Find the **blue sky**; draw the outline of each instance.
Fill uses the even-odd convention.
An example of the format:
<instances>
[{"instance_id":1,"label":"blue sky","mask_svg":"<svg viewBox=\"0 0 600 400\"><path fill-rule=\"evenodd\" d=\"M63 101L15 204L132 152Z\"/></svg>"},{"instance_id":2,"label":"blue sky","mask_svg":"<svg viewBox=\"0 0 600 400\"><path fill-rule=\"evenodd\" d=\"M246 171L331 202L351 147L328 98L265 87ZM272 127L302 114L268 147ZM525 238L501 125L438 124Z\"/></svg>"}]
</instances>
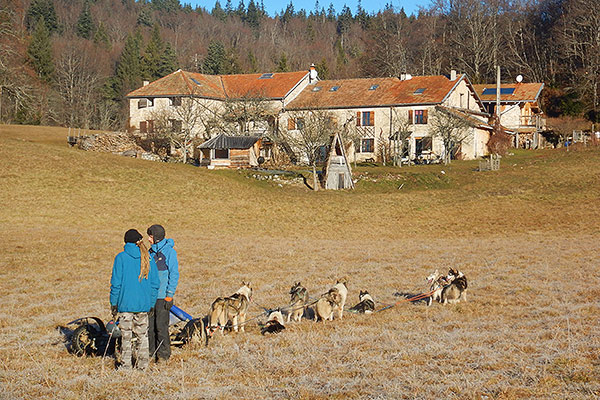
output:
<instances>
[{"instance_id":1,"label":"blue sky","mask_svg":"<svg viewBox=\"0 0 600 400\"><path fill-rule=\"evenodd\" d=\"M370 13L378 11L384 8L387 3L391 3L398 11L402 6L408 15L418 13L418 7L422 6L426 7L430 5L430 0L362 0L362 7ZM319 5L327 10L331 2L334 6L338 14L346 3L350 8L353 14L356 12L358 0L319 0ZM283 9L289 4L289 0L263 0L266 11L272 16ZM292 0L295 10L305 9L312 12L315 6L315 0ZM198 5L209 10L213 8L216 0L181 0L181 3L190 3L194 6ZM235 8L239 4L239 0L231 0ZM218 0L223 7L227 0ZM244 0L246 7L250 0ZM260 0L254 0L260 4Z\"/></svg>"}]
</instances>

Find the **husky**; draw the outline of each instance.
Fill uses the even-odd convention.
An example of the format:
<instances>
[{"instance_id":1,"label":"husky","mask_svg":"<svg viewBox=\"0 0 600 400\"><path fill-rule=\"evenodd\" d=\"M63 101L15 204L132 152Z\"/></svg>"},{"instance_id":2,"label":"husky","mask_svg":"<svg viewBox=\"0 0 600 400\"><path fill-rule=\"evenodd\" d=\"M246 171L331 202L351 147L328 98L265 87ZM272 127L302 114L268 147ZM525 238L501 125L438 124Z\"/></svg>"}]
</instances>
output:
<instances>
[{"instance_id":1,"label":"husky","mask_svg":"<svg viewBox=\"0 0 600 400\"><path fill-rule=\"evenodd\" d=\"M270 333L278 333L285 329L284 323L284 319L282 313L278 310L270 313L264 326L261 330L261 334Z\"/></svg>"},{"instance_id":2,"label":"husky","mask_svg":"<svg viewBox=\"0 0 600 400\"><path fill-rule=\"evenodd\" d=\"M343 279L337 281L333 288L337 290L339 294L340 298L339 304L336 306L334 311L338 312L339 319L342 320L343 316L343 310L345 305L348 292L347 285L347 279L343 278Z\"/></svg>"},{"instance_id":3,"label":"husky","mask_svg":"<svg viewBox=\"0 0 600 400\"><path fill-rule=\"evenodd\" d=\"M341 295L338 289L334 287L326 293L316 302L315 309L315 321L324 320L333 320L334 315L334 311L339 308L341 300Z\"/></svg>"},{"instance_id":4,"label":"husky","mask_svg":"<svg viewBox=\"0 0 600 400\"><path fill-rule=\"evenodd\" d=\"M467 300L466 296L467 284L467 280L463 273L455 269L451 268L446 278L450 283L442 289L440 301L442 304L453 303L458 303L462 299L465 303Z\"/></svg>"},{"instance_id":5,"label":"husky","mask_svg":"<svg viewBox=\"0 0 600 400\"><path fill-rule=\"evenodd\" d=\"M375 306L374 301L368 292L369 291L360 291L359 296L359 303L348 310L359 313L373 313Z\"/></svg>"},{"instance_id":6,"label":"husky","mask_svg":"<svg viewBox=\"0 0 600 400\"><path fill-rule=\"evenodd\" d=\"M450 283L447 276L440 275L439 271L437 270L426 278L426 279L430 286L429 290L434 292L427 298L427 306L431 306L431 305L434 300L441 301L441 294L444 287Z\"/></svg>"},{"instance_id":7,"label":"husky","mask_svg":"<svg viewBox=\"0 0 600 400\"><path fill-rule=\"evenodd\" d=\"M171 343L176 343L197 345L204 344L206 347L208 344L208 340L209 336L204 321L206 318L196 318L189 321L187 323L181 331L176 334L175 339Z\"/></svg>"},{"instance_id":8,"label":"husky","mask_svg":"<svg viewBox=\"0 0 600 400\"><path fill-rule=\"evenodd\" d=\"M307 304L309 300L308 290L302 286L301 282L297 282L290 290L290 296L291 296L288 315L287 316L287 323L293 318L294 321L300 321L303 315Z\"/></svg>"},{"instance_id":9,"label":"husky","mask_svg":"<svg viewBox=\"0 0 600 400\"><path fill-rule=\"evenodd\" d=\"M229 297L219 297L212 303L209 322L209 327L211 334L218 328L223 332L226 325L231 321L234 331L238 332L238 327L243 332L245 331L243 325L246 319L247 312L252 296L252 289L249 282L242 282L242 285L238 291Z\"/></svg>"}]
</instances>

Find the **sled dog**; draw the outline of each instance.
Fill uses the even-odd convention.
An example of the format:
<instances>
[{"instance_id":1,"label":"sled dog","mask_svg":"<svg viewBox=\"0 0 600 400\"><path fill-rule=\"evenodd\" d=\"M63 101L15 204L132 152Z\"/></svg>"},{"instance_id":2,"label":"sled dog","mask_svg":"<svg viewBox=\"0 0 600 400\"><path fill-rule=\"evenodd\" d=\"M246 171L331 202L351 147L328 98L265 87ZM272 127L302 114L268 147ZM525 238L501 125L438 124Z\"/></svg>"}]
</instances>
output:
<instances>
[{"instance_id":1,"label":"sled dog","mask_svg":"<svg viewBox=\"0 0 600 400\"><path fill-rule=\"evenodd\" d=\"M430 286L429 290L434 292L427 299L427 306L430 306L434 300L441 302L441 294L444 287L450 283L447 277L440 274L438 270L437 270L426 278L426 279Z\"/></svg>"},{"instance_id":2,"label":"sled dog","mask_svg":"<svg viewBox=\"0 0 600 400\"><path fill-rule=\"evenodd\" d=\"M282 313L278 310L270 313L264 327L261 330L261 334L272 333L278 333L285 329L284 323L284 319Z\"/></svg>"},{"instance_id":3,"label":"sled dog","mask_svg":"<svg viewBox=\"0 0 600 400\"><path fill-rule=\"evenodd\" d=\"M341 296L337 288L334 287L322 296L317 302L315 306L315 321L324 320L333 320L334 310L339 308L341 300Z\"/></svg>"},{"instance_id":4,"label":"sled dog","mask_svg":"<svg viewBox=\"0 0 600 400\"><path fill-rule=\"evenodd\" d=\"M374 301L368 292L369 291L360 291L359 298L359 303L348 310L359 313L373 313L375 306Z\"/></svg>"},{"instance_id":5,"label":"sled dog","mask_svg":"<svg viewBox=\"0 0 600 400\"><path fill-rule=\"evenodd\" d=\"M467 284L467 280L463 273L455 269L451 268L446 278L449 284L442 289L440 302L443 304L452 303L457 303L461 300L465 302L467 301L466 296Z\"/></svg>"},{"instance_id":6,"label":"sled dog","mask_svg":"<svg viewBox=\"0 0 600 400\"><path fill-rule=\"evenodd\" d=\"M239 329L244 333L244 323L246 319L247 312L252 296L252 289L249 282L243 282L239 290L229 297L219 297L212 303L210 315L209 324L211 334L219 327L222 331L230 321L235 332Z\"/></svg>"},{"instance_id":7,"label":"sled dog","mask_svg":"<svg viewBox=\"0 0 600 400\"><path fill-rule=\"evenodd\" d=\"M334 309L335 312L336 310L341 321L343 317L343 310L345 305L348 292L347 285L347 279L344 278L337 281L333 288L333 289L337 289L340 297L340 301L339 302Z\"/></svg>"},{"instance_id":8,"label":"sled dog","mask_svg":"<svg viewBox=\"0 0 600 400\"><path fill-rule=\"evenodd\" d=\"M291 297L290 301L289 310L287 317L287 323L292 319L295 321L300 321L303 315L306 308L306 304L308 303L309 297L307 289L302 286L301 282L297 282L292 287L289 292Z\"/></svg>"}]
</instances>

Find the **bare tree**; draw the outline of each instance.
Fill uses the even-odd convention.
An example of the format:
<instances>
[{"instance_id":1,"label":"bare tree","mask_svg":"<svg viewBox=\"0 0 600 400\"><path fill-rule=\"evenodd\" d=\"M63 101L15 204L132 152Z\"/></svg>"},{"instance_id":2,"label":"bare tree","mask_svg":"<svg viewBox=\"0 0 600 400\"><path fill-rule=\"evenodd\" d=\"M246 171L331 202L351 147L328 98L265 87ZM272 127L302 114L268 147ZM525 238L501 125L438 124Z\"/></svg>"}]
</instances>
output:
<instances>
[{"instance_id":1,"label":"bare tree","mask_svg":"<svg viewBox=\"0 0 600 400\"><path fill-rule=\"evenodd\" d=\"M392 128L393 132L390 138L393 147L392 151L393 163L396 166L401 166L401 159L406 149L410 154L410 149L405 147L406 141L412 135L413 127L409 120L407 111L401 111L393 108L392 117Z\"/></svg>"},{"instance_id":2,"label":"bare tree","mask_svg":"<svg viewBox=\"0 0 600 400\"><path fill-rule=\"evenodd\" d=\"M269 121L274 121L276 113L262 95L249 94L240 98L229 99L224 102L221 116L222 120L230 133L237 133L241 135L249 135L253 131L266 132L269 127Z\"/></svg>"},{"instance_id":3,"label":"bare tree","mask_svg":"<svg viewBox=\"0 0 600 400\"><path fill-rule=\"evenodd\" d=\"M290 149L297 154L299 159L303 160L309 164L312 168L313 176L313 186L314 190L318 190L318 186L316 170L316 164L320 156L320 149L329 144L330 138L335 132L337 128L336 118L331 112L320 110L309 110L303 111L289 112L290 121L285 129L280 130L278 140L285 142Z\"/></svg>"},{"instance_id":4,"label":"bare tree","mask_svg":"<svg viewBox=\"0 0 600 400\"><path fill-rule=\"evenodd\" d=\"M452 110L441 106L436 106L435 110L430 121L431 127L430 132L432 136L441 140L444 148L443 160L446 165L450 164L452 156L460 147L465 140L469 137L471 124L467 119L461 116Z\"/></svg>"}]
</instances>

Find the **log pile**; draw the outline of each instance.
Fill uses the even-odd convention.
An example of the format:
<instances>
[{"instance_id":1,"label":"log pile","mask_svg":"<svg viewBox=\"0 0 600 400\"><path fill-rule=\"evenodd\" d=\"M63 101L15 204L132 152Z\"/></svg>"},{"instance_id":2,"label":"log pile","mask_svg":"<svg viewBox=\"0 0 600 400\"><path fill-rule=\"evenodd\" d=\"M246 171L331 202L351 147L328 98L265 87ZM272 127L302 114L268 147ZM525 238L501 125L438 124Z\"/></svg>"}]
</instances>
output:
<instances>
[{"instance_id":1,"label":"log pile","mask_svg":"<svg viewBox=\"0 0 600 400\"><path fill-rule=\"evenodd\" d=\"M155 161L162 161L159 156L145 150L138 144L138 140L134 135L124 132L111 132L109 133L102 133L85 136L78 136L76 142L77 148L87 151L108 152L125 156Z\"/></svg>"}]
</instances>

